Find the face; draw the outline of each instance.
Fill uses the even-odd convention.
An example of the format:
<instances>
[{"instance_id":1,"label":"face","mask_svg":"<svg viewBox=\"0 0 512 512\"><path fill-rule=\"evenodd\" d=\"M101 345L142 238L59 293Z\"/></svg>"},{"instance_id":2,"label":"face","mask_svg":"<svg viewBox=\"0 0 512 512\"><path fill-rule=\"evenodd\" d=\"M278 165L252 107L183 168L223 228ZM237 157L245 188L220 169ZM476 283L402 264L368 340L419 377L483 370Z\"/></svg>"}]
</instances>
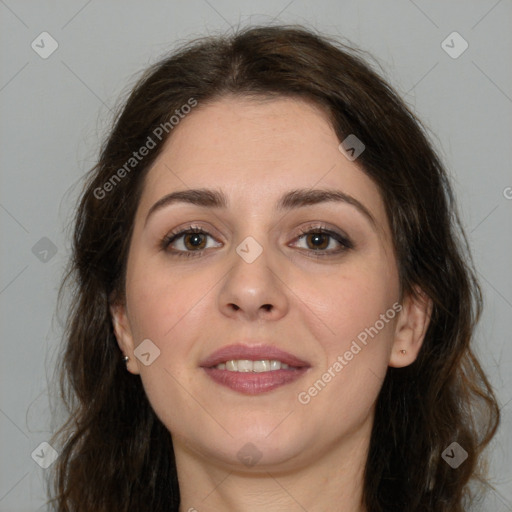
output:
<instances>
[{"instance_id":1,"label":"face","mask_svg":"<svg viewBox=\"0 0 512 512\"><path fill-rule=\"evenodd\" d=\"M128 259L125 303L111 308L117 338L122 351L129 356L128 370L139 375L154 411L171 432L175 445L228 466L241 465L241 454L257 457L260 465L289 467L309 462L362 432L369 433L375 402L388 366L404 366L414 360L424 331L423 317L409 305L400 303L397 264L383 201L373 181L338 149L339 142L324 113L304 101L287 98L268 100L226 98L198 107L175 127L163 150L148 173L136 216ZM261 373L206 369L205 361L217 350L239 343L257 352L228 354L223 359L281 360L287 357L264 351L273 346L303 361L290 369L268 370L265 363L258 363ZM151 208L167 194L193 189L207 189L223 196L226 205L198 204L178 200ZM311 195L318 190L334 192L340 200L312 200ZM228 363L232 369L242 370L247 363ZM196 202L205 199L195 193Z\"/></svg>"}]
</instances>

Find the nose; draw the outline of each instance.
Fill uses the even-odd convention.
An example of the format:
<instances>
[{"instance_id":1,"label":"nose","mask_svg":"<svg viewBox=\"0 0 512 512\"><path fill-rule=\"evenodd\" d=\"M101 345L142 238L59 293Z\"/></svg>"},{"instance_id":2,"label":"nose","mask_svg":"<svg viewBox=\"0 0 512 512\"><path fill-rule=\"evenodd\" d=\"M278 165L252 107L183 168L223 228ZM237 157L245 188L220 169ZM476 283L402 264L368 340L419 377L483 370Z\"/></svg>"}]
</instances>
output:
<instances>
[{"instance_id":1,"label":"nose","mask_svg":"<svg viewBox=\"0 0 512 512\"><path fill-rule=\"evenodd\" d=\"M281 266L277 257L270 256L270 251L262 246L262 251L254 260L242 256L234 250L233 264L223 279L222 285L218 294L219 307L222 313L228 316L242 318L248 321L252 321L260 319L276 320L284 316L288 312L289 302L287 296L287 287L284 280L284 262Z\"/></svg>"}]
</instances>

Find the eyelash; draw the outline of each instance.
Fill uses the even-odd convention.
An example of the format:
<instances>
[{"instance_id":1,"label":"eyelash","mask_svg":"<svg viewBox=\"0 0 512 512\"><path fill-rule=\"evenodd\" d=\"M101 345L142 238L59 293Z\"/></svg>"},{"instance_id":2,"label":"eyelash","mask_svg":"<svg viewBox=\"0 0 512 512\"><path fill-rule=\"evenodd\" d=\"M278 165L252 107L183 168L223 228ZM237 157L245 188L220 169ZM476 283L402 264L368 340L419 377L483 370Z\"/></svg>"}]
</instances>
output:
<instances>
[{"instance_id":1,"label":"eyelash","mask_svg":"<svg viewBox=\"0 0 512 512\"><path fill-rule=\"evenodd\" d=\"M353 242L345 236L339 233L330 230L322 226L310 226L307 228L301 229L297 238L299 240L305 236L311 234L318 234L327 235L339 243L343 248L334 251L314 250L308 250L312 256L321 258L338 255L354 248ZM175 241L185 235L190 234L201 234L211 236L208 232L197 226L191 225L176 232L169 233L161 242L161 249L171 253L173 255L187 258L199 256L207 249L195 251L168 251L168 246Z\"/></svg>"}]
</instances>

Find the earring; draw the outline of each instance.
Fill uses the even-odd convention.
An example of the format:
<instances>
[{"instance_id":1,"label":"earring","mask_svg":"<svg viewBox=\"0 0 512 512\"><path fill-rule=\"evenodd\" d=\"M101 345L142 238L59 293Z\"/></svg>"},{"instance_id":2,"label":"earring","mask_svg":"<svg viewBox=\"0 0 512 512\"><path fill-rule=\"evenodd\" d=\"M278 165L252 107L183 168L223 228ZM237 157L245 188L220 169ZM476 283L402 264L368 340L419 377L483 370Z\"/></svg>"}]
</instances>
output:
<instances>
[{"instance_id":1,"label":"earring","mask_svg":"<svg viewBox=\"0 0 512 512\"><path fill-rule=\"evenodd\" d=\"M401 351L400 349L400 353L404 355L408 352L404 349L402 349Z\"/></svg>"},{"instance_id":2,"label":"earring","mask_svg":"<svg viewBox=\"0 0 512 512\"><path fill-rule=\"evenodd\" d=\"M130 359L129 356L124 356L123 359L126 364L129 360Z\"/></svg>"}]
</instances>

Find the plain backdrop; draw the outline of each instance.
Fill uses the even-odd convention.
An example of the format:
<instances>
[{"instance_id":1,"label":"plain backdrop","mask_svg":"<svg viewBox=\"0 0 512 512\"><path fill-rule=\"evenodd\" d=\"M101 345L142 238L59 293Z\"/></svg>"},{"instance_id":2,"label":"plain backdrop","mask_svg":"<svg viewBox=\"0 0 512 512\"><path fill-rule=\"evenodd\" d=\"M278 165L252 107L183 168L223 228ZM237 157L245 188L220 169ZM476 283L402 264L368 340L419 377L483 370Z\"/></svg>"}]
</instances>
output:
<instances>
[{"instance_id":1,"label":"plain backdrop","mask_svg":"<svg viewBox=\"0 0 512 512\"><path fill-rule=\"evenodd\" d=\"M262 0L121 1L77 0L47 2L0 0L0 139L3 145L0 154L0 309L1 313L0 400L0 511L21 512L45 510L44 469L34 462L61 418L50 415L49 394L65 311L56 311L57 292L71 243L67 229L81 184L80 178L94 163L111 118L111 110L132 84L140 71L184 40L251 24L268 23L301 23L369 51L382 67L382 73L426 124L450 173L487 304L477 334L477 349L503 408L502 424L491 448L491 476L496 488L481 509L496 512L512 511L512 288L510 275L512 246L512 70L512 2L508 0L413 1L346 0Z\"/></svg>"}]
</instances>

